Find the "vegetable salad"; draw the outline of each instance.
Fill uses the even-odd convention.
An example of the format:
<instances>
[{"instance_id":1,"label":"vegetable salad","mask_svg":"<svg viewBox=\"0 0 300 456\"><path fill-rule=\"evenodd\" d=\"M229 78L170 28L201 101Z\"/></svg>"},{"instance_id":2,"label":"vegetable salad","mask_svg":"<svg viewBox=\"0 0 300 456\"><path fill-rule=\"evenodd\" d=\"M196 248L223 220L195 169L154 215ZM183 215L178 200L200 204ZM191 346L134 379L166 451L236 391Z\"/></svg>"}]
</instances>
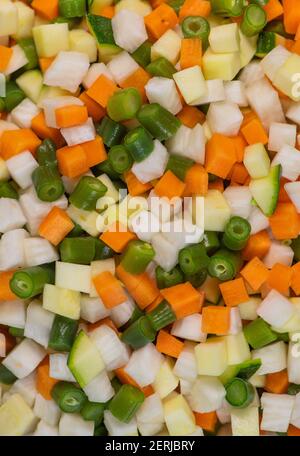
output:
<instances>
[{"instance_id":1,"label":"vegetable salad","mask_svg":"<svg viewBox=\"0 0 300 456\"><path fill-rule=\"evenodd\" d=\"M32 0L22 1L0 0L0 435L67 436L108 436L300 435L300 7L299 0Z\"/></svg>"}]
</instances>

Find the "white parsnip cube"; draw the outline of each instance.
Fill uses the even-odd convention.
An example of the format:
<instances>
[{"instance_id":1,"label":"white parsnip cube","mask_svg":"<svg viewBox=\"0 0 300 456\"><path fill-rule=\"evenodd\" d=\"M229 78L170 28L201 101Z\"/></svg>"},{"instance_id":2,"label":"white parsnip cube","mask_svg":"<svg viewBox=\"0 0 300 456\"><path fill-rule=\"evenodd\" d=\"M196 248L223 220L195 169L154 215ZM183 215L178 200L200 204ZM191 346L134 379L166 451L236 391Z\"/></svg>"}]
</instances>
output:
<instances>
[{"instance_id":1,"label":"white parsnip cube","mask_svg":"<svg viewBox=\"0 0 300 456\"><path fill-rule=\"evenodd\" d=\"M2 235L0 242L0 270L10 270L25 266L24 244L24 240L30 236L27 231L23 229L16 229L7 232Z\"/></svg>"},{"instance_id":2,"label":"white parsnip cube","mask_svg":"<svg viewBox=\"0 0 300 456\"><path fill-rule=\"evenodd\" d=\"M204 164L205 160L205 138L204 131L202 125L198 124L193 128L189 128L182 124L174 136L166 142L167 150L172 154L180 155L184 157L189 158L193 160L197 163Z\"/></svg>"},{"instance_id":3,"label":"white parsnip cube","mask_svg":"<svg viewBox=\"0 0 300 456\"><path fill-rule=\"evenodd\" d=\"M150 103L158 103L173 114L175 115L182 109L182 105L176 87L175 82L171 79L163 77L152 77L145 86L146 95Z\"/></svg>"},{"instance_id":4,"label":"white parsnip cube","mask_svg":"<svg viewBox=\"0 0 300 456\"><path fill-rule=\"evenodd\" d=\"M107 68L113 77L115 81L119 84L126 79L137 70L140 68L136 61L132 58L128 52L124 51L115 56L107 65Z\"/></svg>"},{"instance_id":5,"label":"white parsnip cube","mask_svg":"<svg viewBox=\"0 0 300 456\"><path fill-rule=\"evenodd\" d=\"M53 262L58 260L59 256L56 249L53 246L48 240L37 237L31 237L24 240L24 251L26 264L30 267Z\"/></svg>"},{"instance_id":6,"label":"white parsnip cube","mask_svg":"<svg viewBox=\"0 0 300 456\"><path fill-rule=\"evenodd\" d=\"M135 162L131 170L140 181L144 183L150 182L152 180L160 178L164 173L168 160L169 156L166 147L157 140L154 140L154 148L150 155L146 159L139 163Z\"/></svg>"},{"instance_id":7,"label":"white parsnip cube","mask_svg":"<svg viewBox=\"0 0 300 456\"><path fill-rule=\"evenodd\" d=\"M0 233L5 233L16 229L21 228L26 224L26 219L19 203L17 200L10 198L0 198Z\"/></svg>"},{"instance_id":8,"label":"white parsnip cube","mask_svg":"<svg viewBox=\"0 0 300 456\"><path fill-rule=\"evenodd\" d=\"M131 53L135 51L143 42L147 40L148 36L146 30L144 22L143 17L134 12L125 9L120 11L113 17L112 22L112 26L114 37L116 44L127 51Z\"/></svg>"},{"instance_id":9,"label":"white parsnip cube","mask_svg":"<svg viewBox=\"0 0 300 456\"><path fill-rule=\"evenodd\" d=\"M82 82L89 68L89 58L85 53L72 51L61 51L44 74L44 84L50 86L59 87L74 93Z\"/></svg>"},{"instance_id":10,"label":"white parsnip cube","mask_svg":"<svg viewBox=\"0 0 300 456\"><path fill-rule=\"evenodd\" d=\"M26 189L32 185L32 174L34 170L38 167L38 162L34 158L30 151L25 151L12 157L5 162L7 166L11 176L15 181L22 189Z\"/></svg>"},{"instance_id":11,"label":"white parsnip cube","mask_svg":"<svg viewBox=\"0 0 300 456\"><path fill-rule=\"evenodd\" d=\"M40 110L29 98L25 98L22 102L17 105L11 112L11 117L12 121L16 123L20 128L29 128L31 127L32 119L39 114Z\"/></svg>"},{"instance_id":12,"label":"white parsnip cube","mask_svg":"<svg viewBox=\"0 0 300 456\"><path fill-rule=\"evenodd\" d=\"M269 133L269 137L268 148L270 151L279 152L281 148L285 145L289 145L290 146L295 147L296 141L297 127L294 125L283 123L272 123L270 127Z\"/></svg>"},{"instance_id":13,"label":"white parsnip cube","mask_svg":"<svg viewBox=\"0 0 300 456\"><path fill-rule=\"evenodd\" d=\"M100 63L94 63L90 66L88 71L86 75L83 80L83 85L85 89L87 89L91 87L98 78L102 75L106 76L109 79L113 81L115 79L114 78L111 72L106 65L102 62Z\"/></svg>"},{"instance_id":14,"label":"white parsnip cube","mask_svg":"<svg viewBox=\"0 0 300 456\"><path fill-rule=\"evenodd\" d=\"M222 102L211 103L207 114L207 120L210 127L213 133L217 133L222 134L226 136L233 136L237 135L240 129L241 125L243 121L243 116L237 104L231 102L225 101L220 101Z\"/></svg>"}]
</instances>

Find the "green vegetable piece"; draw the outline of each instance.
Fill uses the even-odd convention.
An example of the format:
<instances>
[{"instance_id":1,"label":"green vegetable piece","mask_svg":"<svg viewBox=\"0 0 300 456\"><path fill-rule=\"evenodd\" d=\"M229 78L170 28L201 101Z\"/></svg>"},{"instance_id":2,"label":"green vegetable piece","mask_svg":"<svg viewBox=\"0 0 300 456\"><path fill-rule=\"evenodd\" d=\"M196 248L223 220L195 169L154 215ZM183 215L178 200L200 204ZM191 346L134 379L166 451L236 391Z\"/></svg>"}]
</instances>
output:
<instances>
[{"instance_id":1,"label":"green vegetable piece","mask_svg":"<svg viewBox=\"0 0 300 456\"><path fill-rule=\"evenodd\" d=\"M230 280L234 278L240 269L242 265L242 261L241 257L239 253L235 253L225 249L220 249L210 258L210 262L208 268L208 272L211 277L215 277L222 281Z\"/></svg>"},{"instance_id":2,"label":"green vegetable piece","mask_svg":"<svg viewBox=\"0 0 300 456\"><path fill-rule=\"evenodd\" d=\"M174 322L176 319L176 317L170 305L164 300L157 306L146 315L155 331L158 331L163 328Z\"/></svg>"},{"instance_id":3,"label":"green vegetable piece","mask_svg":"<svg viewBox=\"0 0 300 456\"><path fill-rule=\"evenodd\" d=\"M236 251L242 250L246 245L249 239L251 231L251 226L249 222L245 219L241 217L237 216L230 217L230 219L225 228L224 234L222 240L223 243L228 249Z\"/></svg>"},{"instance_id":4,"label":"green vegetable piece","mask_svg":"<svg viewBox=\"0 0 300 456\"><path fill-rule=\"evenodd\" d=\"M78 323L77 321L60 315L56 315L53 322L50 334L49 339L48 347L54 350L59 351L69 352L70 351L76 335L78 327Z\"/></svg>"},{"instance_id":5,"label":"green vegetable piece","mask_svg":"<svg viewBox=\"0 0 300 456\"><path fill-rule=\"evenodd\" d=\"M245 380L241 378L234 378L225 385L226 393L226 399L229 404L233 407L238 408L245 408L250 405L254 398L254 392L255 392L254 388L250 383Z\"/></svg>"},{"instance_id":6,"label":"green vegetable piece","mask_svg":"<svg viewBox=\"0 0 300 456\"><path fill-rule=\"evenodd\" d=\"M143 347L149 343L154 341L156 336L156 332L151 324L149 320L146 316L142 316L128 327L122 334L121 338L123 342L124 342L132 347L132 349L136 350Z\"/></svg>"},{"instance_id":7,"label":"green vegetable piece","mask_svg":"<svg viewBox=\"0 0 300 456\"><path fill-rule=\"evenodd\" d=\"M243 330L246 340L250 344L252 348L257 349L261 348L277 340L277 335L263 319L259 318L246 325Z\"/></svg>"},{"instance_id":8,"label":"green vegetable piece","mask_svg":"<svg viewBox=\"0 0 300 456\"><path fill-rule=\"evenodd\" d=\"M137 388L131 385L125 384L119 390L113 398L109 404L109 409L113 416L119 420L126 423L130 422L144 401L145 397L143 392Z\"/></svg>"},{"instance_id":9,"label":"green vegetable piece","mask_svg":"<svg viewBox=\"0 0 300 456\"><path fill-rule=\"evenodd\" d=\"M148 130L152 136L161 141L164 141L171 138L175 134L179 128L181 124L180 120L160 105L155 103L142 106L137 115L137 118L144 128Z\"/></svg>"},{"instance_id":10,"label":"green vegetable piece","mask_svg":"<svg viewBox=\"0 0 300 456\"><path fill-rule=\"evenodd\" d=\"M154 148L154 142L151 136L147 130L143 127L139 126L128 132L124 139L124 144L126 148L129 152L133 160L137 162L140 162L147 158L150 155Z\"/></svg>"},{"instance_id":11,"label":"green vegetable piece","mask_svg":"<svg viewBox=\"0 0 300 456\"><path fill-rule=\"evenodd\" d=\"M6 385L10 385L14 383L17 379L17 377L2 364L0 364L0 383L2 383Z\"/></svg>"},{"instance_id":12,"label":"green vegetable piece","mask_svg":"<svg viewBox=\"0 0 300 456\"><path fill-rule=\"evenodd\" d=\"M120 144L124 137L126 133L126 127L120 124L105 116L102 120L100 124L96 128L97 133L102 137L104 143L107 147L111 147ZM102 166L106 162L102 162Z\"/></svg>"},{"instance_id":13,"label":"green vegetable piece","mask_svg":"<svg viewBox=\"0 0 300 456\"><path fill-rule=\"evenodd\" d=\"M52 266L46 265L36 266L22 269L15 272L10 282L10 287L14 294L16 294L19 298L24 299L28 299L38 295L42 293L45 284L53 284L55 275Z\"/></svg>"},{"instance_id":14,"label":"green vegetable piece","mask_svg":"<svg viewBox=\"0 0 300 456\"><path fill-rule=\"evenodd\" d=\"M80 412L83 406L87 399L87 398L84 392L72 383L67 382L63 381L54 385L54 386L51 392L51 395L53 399L62 411L66 413L75 413Z\"/></svg>"},{"instance_id":15,"label":"green vegetable piece","mask_svg":"<svg viewBox=\"0 0 300 456\"><path fill-rule=\"evenodd\" d=\"M96 204L99 198L105 195L107 191L107 187L98 179L94 177L88 176L83 176L78 183L73 192L69 198L70 203L76 207L87 211L91 211L96 209Z\"/></svg>"},{"instance_id":16,"label":"green vegetable piece","mask_svg":"<svg viewBox=\"0 0 300 456\"><path fill-rule=\"evenodd\" d=\"M184 282L184 276L181 270L177 267L175 267L169 271L164 270L159 266L158 265L155 271L157 285L159 289L168 288L170 287Z\"/></svg>"},{"instance_id":17,"label":"green vegetable piece","mask_svg":"<svg viewBox=\"0 0 300 456\"><path fill-rule=\"evenodd\" d=\"M61 243L59 247L61 259L61 261L71 263L80 264L84 264L88 265L94 260L95 254L95 242L94 238L90 237L73 237L71 238L65 238Z\"/></svg>"},{"instance_id":18,"label":"green vegetable piece","mask_svg":"<svg viewBox=\"0 0 300 456\"><path fill-rule=\"evenodd\" d=\"M107 111L110 118L116 122L118 122L135 118L138 111L141 107L142 103L141 93L134 87L131 87L120 90L116 92L109 98L107 107Z\"/></svg>"},{"instance_id":19,"label":"green vegetable piece","mask_svg":"<svg viewBox=\"0 0 300 456\"><path fill-rule=\"evenodd\" d=\"M165 58L163 57L159 57L159 58L148 64L146 68L147 72L153 76L163 77L171 79L173 78L173 74L177 71L173 64Z\"/></svg>"},{"instance_id":20,"label":"green vegetable piece","mask_svg":"<svg viewBox=\"0 0 300 456\"><path fill-rule=\"evenodd\" d=\"M186 274L191 275L195 274L201 270L207 268L209 263L209 258L207 255L205 247L203 244L194 244L196 245L189 246L182 249L179 253L179 264L182 271Z\"/></svg>"},{"instance_id":21,"label":"green vegetable piece","mask_svg":"<svg viewBox=\"0 0 300 456\"><path fill-rule=\"evenodd\" d=\"M34 185L38 197L41 201L48 202L53 202L59 199L64 193L64 186L56 166L50 165L44 165L40 166L33 171L32 177L32 181Z\"/></svg>"},{"instance_id":22,"label":"green vegetable piece","mask_svg":"<svg viewBox=\"0 0 300 456\"><path fill-rule=\"evenodd\" d=\"M116 173L121 174L122 174L127 171L132 167L133 161L133 160L131 156L124 145L116 145L111 148L108 155L109 160L112 167Z\"/></svg>"},{"instance_id":23,"label":"green vegetable piece","mask_svg":"<svg viewBox=\"0 0 300 456\"><path fill-rule=\"evenodd\" d=\"M189 169L193 166L194 162L193 160L179 155L173 154L168 157L169 158L166 169L172 171L178 178L184 182L186 177L186 175Z\"/></svg>"},{"instance_id":24,"label":"green vegetable piece","mask_svg":"<svg viewBox=\"0 0 300 456\"><path fill-rule=\"evenodd\" d=\"M155 252L151 245L151 244L144 242L140 240L134 240L129 243L123 255L121 262L122 267L128 272L132 274L139 274L144 272L149 264L154 258Z\"/></svg>"},{"instance_id":25,"label":"green vegetable piece","mask_svg":"<svg viewBox=\"0 0 300 456\"><path fill-rule=\"evenodd\" d=\"M246 7L241 25L241 30L244 35L248 37L254 36L258 34L262 31L265 26L267 22L267 15L263 8L256 4L251 4Z\"/></svg>"}]
</instances>

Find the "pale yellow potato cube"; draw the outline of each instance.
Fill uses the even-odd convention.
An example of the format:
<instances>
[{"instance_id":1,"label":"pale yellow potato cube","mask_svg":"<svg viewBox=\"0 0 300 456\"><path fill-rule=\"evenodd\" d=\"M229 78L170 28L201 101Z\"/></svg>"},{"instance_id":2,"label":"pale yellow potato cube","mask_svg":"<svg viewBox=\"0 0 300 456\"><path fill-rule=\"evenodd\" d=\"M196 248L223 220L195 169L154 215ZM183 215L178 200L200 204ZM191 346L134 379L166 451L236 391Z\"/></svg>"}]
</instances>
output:
<instances>
[{"instance_id":1,"label":"pale yellow potato cube","mask_svg":"<svg viewBox=\"0 0 300 456\"><path fill-rule=\"evenodd\" d=\"M209 338L206 342L198 344L195 348L195 354L197 362L197 369L199 375L213 376L220 376L224 372L228 365L227 360L227 351L226 342L223 337L215 337L213 338Z\"/></svg>"},{"instance_id":2,"label":"pale yellow potato cube","mask_svg":"<svg viewBox=\"0 0 300 456\"><path fill-rule=\"evenodd\" d=\"M152 45L151 50L151 61L155 60L160 57L164 57L172 63L176 64L179 58L180 51L181 47L181 39L177 33L172 30L168 30Z\"/></svg>"},{"instance_id":3,"label":"pale yellow potato cube","mask_svg":"<svg viewBox=\"0 0 300 456\"><path fill-rule=\"evenodd\" d=\"M207 90L207 85L202 72L201 68L196 64L195 66L182 70L174 74L173 77L184 99L187 104L192 104L196 100L206 94Z\"/></svg>"},{"instance_id":4,"label":"pale yellow potato cube","mask_svg":"<svg viewBox=\"0 0 300 456\"><path fill-rule=\"evenodd\" d=\"M182 395L178 394L166 399L164 403L164 411L166 426L170 435L173 436L181 436L188 435L192 433L196 430L195 419L194 415L191 409L186 400Z\"/></svg>"}]
</instances>

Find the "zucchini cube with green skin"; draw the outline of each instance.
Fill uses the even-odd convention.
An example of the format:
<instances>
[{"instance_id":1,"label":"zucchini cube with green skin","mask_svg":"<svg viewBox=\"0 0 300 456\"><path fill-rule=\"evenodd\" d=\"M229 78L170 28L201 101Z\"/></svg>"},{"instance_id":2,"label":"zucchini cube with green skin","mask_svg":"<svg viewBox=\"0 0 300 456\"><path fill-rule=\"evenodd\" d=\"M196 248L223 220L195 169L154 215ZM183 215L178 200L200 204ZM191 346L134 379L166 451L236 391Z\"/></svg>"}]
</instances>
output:
<instances>
[{"instance_id":1,"label":"zucchini cube with green skin","mask_svg":"<svg viewBox=\"0 0 300 456\"><path fill-rule=\"evenodd\" d=\"M0 37L10 35L17 33L18 29L18 10L15 4L8 0L2 0L0 4Z\"/></svg>"},{"instance_id":2,"label":"zucchini cube with green skin","mask_svg":"<svg viewBox=\"0 0 300 456\"><path fill-rule=\"evenodd\" d=\"M203 56L203 70L204 76L206 80L215 79L222 79L225 81L229 81L233 80L242 67L241 62L240 53L237 52L217 54L213 52L211 48L208 48Z\"/></svg>"},{"instance_id":3,"label":"zucchini cube with green skin","mask_svg":"<svg viewBox=\"0 0 300 456\"><path fill-rule=\"evenodd\" d=\"M276 208L279 194L280 184L281 169L281 165L278 165L271 167L269 172L267 176L259 179L253 179L250 181L249 188L252 195L257 204L266 216L271 216L274 212Z\"/></svg>"},{"instance_id":4,"label":"zucchini cube with green skin","mask_svg":"<svg viewBox=\"0 0 300 456\"><path fill-rule=\"evenodd\" d=\"M43 86L43 76L39 70L30 70L20 75L16 80L17 85L21 88L28 98L32 100L36 104L39 100Z\"/></svg>"},{"instance_id":5,"label":"zucchini cube with green skin","mask_svg":"<svg viewBox=\"0 0 300 456\"><path fill-rule=\"evenodd\" d=\"M111 22L111 19L102 16L91 14L87 14L87 24L90 31L96 40L98 48L100 58L102 62L107 63L116 55L122 51L120 47L116 45L114 38Z\"/></svg>"},{"instance_id":6,"label":"zucchini cube with green skin","mask_svg":"<svg viewBox=\"0 0 300 456\"><path fill-rule=\"evenodd\" d=\"M300 56L296 54L292 54L285 62L277 71L274 78L273 82L274 86L290 98L295 101L299 101L300 99Z\"/></svg>"},{"instance_id":7,"label":"zucchini cube with green skin","mask_svg":"<svg viewBox=\"0 0 300 456\"><path fill-rule=\"evenodd\" d=\"M251 178L255 179L262 178L267 176L270 170L270 159L266 150L262 143L258 143L246 147L244 154L244 164Z\"/></svg>"},{"instance_id":8,"label":"zucchini cube with green skin","mask_svg":"<svg viewBox=\"0 0 300 456\"><path fill-rule=\"evenodd\" d=\"M227 24L218 26L211 29L209 36L209 40L210 46L213 52L218 53L238 52L240 48L239 41L239 31L237 23Z\"/></svg>"},{"instance_id":9,"label":"zucchini cube with green skin","mask_svg":"<svg viewBox=\"0 0 300 456\"><path fill-rule=\"evenodd\" d=\"M37 420L32 410L25 401L21 395L17 394L12 394L5 403L1 405L0 410L0 436L22 436L27 434L33 430Z\"/></svg>"},{"instance_id":10,"label":"zucchini cube with green skin","mask_svg":"<svg viewBox=\"0 0 300 456\"><path fill-rule=\"evenodd\" d=\"M68 24L64 23L56 23L54 24L47 24L34 27L32 31L38 56L47 58L56 56L60 51L69 51L69 35Z\"/></svg>"},{"instance_id":11,"label":"zucchini cube with green skin","mask_svg":"<svg viewBox=\"0 0 300 456\"><path fill-rule=\"evenodd\" d=\"M102 358L96 346L88 336L81 330L74 342L68 358L68 366L73 375L81 387L82 389L86 386L99 374L105 369L105 366Z\"/></svg>"}]
</instances>

